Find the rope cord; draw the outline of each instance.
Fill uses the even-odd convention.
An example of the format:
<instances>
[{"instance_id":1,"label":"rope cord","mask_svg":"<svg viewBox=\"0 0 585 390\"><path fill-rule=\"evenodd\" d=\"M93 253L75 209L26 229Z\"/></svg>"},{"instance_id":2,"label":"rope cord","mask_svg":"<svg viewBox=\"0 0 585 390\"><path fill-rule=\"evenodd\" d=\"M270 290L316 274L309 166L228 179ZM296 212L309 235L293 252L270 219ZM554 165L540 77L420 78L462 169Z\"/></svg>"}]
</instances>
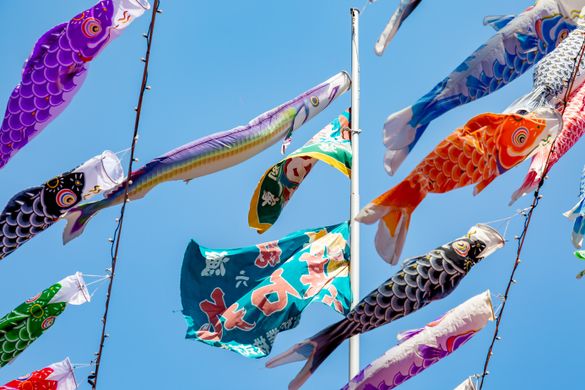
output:
<instances>
[{"instance_id":1,"label":"rope cord","mask_svg":"<svg viewBox=\"0 0 585 390\"><path fill-rule=\"evenodd\" d=\"M146 90L150 89L147 84L148 78L148 71L152 41L156 19L156 15L162 11L159 10L160 0L154 0L149 28L145 37L147 41L146 55L142 60L144 63L142 80L136 112L133 134L130 151L130 160L128 164L127 177L124 186L124 197L114 234L115 238L110 240L111 244L111 265L104 312L102 319L102 328L98 352L96 353L95 364L95 371L91 372L88 378L88 383L92 386L92 390L97 388L105 341L108 336L106 332L112 289L116 273L115 274L123 225L126 207L128 200L129 187L132 182L131 175L133 168L133 162L135 162L135 151L141 115L144 96Z\"/></svg>"},{"instance_id":2,"label":"rope cord","mask_svg":"<svg viewBox=\"0 0 585 390\"><path fill-rule=\"evenodd\" d=\"M515 260L503 298L502 305L499 315L497 316L495 330L486 356L479 386L479 390L482 390L484 384L485 378L489 373L488 369L493 353L493 349L496 341L500 340L499 331L501 323L508 299L509 294L512 284L516 283L515 276L518 266L522 260L520 259L529 227L531 222L534 211L542 197L540 193L549 170L549 165L550 159L555 147L557 138L562 131L563 124L561 124L561 129L557 134L552 142L544 167L543 172L534 195L533 200L528 212L526 213L523 228L520 236L516 237L518 241L516 256ZM579 53L575 60L571 77L565 94L561 111L561 115L564 115L572 89L582 61L585 54L585 36Z\"/></svg>"}]
</instances>

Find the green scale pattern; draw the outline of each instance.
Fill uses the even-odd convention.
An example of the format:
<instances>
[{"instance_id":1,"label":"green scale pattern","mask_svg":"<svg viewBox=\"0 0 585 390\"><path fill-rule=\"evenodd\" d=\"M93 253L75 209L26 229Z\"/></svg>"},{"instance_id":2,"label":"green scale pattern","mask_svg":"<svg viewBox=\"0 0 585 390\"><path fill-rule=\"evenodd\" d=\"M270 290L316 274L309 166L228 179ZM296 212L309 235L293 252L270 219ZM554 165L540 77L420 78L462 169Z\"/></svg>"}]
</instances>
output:
<instances>
[{"instance_id":1,"label":"green scale pattern","mask_svg":"<svg viewBox=\"0 0 585 390\"><path fill-rule=\"evenodd\" d=\"M45 290L35 297L28 300L0 319L0 367L4 366L12 361L49 328L53 325L55 318L63 312L67 304L66 302L50 303L51 299L55 296L62 286L58 283Z\"/></svg>"}]
</instances>

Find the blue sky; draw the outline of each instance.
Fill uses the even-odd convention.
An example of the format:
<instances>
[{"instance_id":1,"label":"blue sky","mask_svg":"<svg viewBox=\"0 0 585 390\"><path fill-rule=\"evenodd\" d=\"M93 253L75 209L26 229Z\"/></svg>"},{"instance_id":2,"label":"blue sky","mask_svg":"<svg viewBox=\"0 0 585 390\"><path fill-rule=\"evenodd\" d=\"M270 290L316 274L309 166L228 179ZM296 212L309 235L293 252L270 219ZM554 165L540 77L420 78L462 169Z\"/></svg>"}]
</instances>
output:
<instances>
[{"instance_id":1,"label":"blue sky","mask_svg":"<svg viewBox=\"0 0 585 390\"><path fill-rule=\"evenodd\" d=\"M317 166L290 203L277 224L262 237L247 227L248 200L264 170L281 158L277 145L235 168L185 183L166 183L128 207L111 310L109 334L100 380L102 389L130 389L284 388L302 366L298 364L267 370L263 361L248 360L238 355L184 339L185 324L180 314L179 275L184 250L191 237L208 247L237 247L275 239L295 230L336 223L348 217L349 181L331 167ZM350 6L362 6L364 1L329 0L200 2L176 0L163 2L153 47L149 91L145 102L137 152L141 164L177 146L217 131L230 129L291 98L341 70L350 70ZM479 1L449 0L424 2L407 21L382 59L373 55L373 45L398 1L380 0L362 14L362 205L397 183L443 138L476 114L488 111L499 112L531 88L531 75L527 75L492 96L453 111L434 121L396 177L387 177L382 165L381 127L387 115L415 102L494 32L481 24L485 15L517 13L530 5L530 1L484 0ZM581 333L585 315L580 308L585 285L573 276L585 266L573 258L570 240L571 223L560 214L576 202L584 148L580 142L553 169L543 191L544 199L536 211L501 331L503 340L496 345L486 388L566 388L576 383L585 360L579 352L585 347ZM0 171L0 203L22 189L41 183L107 149L118 151L129 146L140 77L148 16L142 17L92 63L86 83L67 110ZM61 241L62 221L32 240L1 263L0 312L7 312L25 299L75 271L101 275L109 264L109 243L118 209L109 209L92 220L83 236L63 247ZM403 255L415 256L464 234L473 224L505 217L531 201L523 198L513 209L507 206L510 195L520 184L529 165L525 163L496 180L476 198L470 188L427 197L414 215ZM2 35L0 42L0 106L4 108L9 94L18 81L24 60L40 34L93 4L90 0L7 1L0 16ZM68 308L51 329L12 364L0 370L0 384L68 356L76 363L88 363L97 349L105 291L104 285L91 304ZM362 367L394 345L396 333L421 326L485 289L503 293L516 251L513 241L473 269L452 295L414 314L362 336ZM470 374L480 373L493 329L493 324L450 357L403 385L402 389L453 388ZM362 227L362 297L396 272L377 256L373 247L374 225ZM341 317L324 306L314 305L307 310L299 327L278 336L273 353L278 353ZM305 389L337 389L347 382L347 344L342 345L306 383ZM301 145L351 103L349 93L295 134L292 149ZM520 232L519 218L510 226L509 237ZM77 371L84 389L88 368Z\"/></svg>"}]
</instances>

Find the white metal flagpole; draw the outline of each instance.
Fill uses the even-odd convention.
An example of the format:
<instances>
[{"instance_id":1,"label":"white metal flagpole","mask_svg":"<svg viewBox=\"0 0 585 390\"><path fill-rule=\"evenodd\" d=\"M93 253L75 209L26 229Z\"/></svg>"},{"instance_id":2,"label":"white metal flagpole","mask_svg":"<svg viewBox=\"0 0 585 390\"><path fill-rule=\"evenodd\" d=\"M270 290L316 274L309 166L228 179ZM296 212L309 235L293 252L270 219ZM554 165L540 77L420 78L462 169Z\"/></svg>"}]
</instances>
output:
<instances>
[{"instance_id":1,"label":"white metal flagpole","mask_svg":"<svg viewBox=\"0 0 585 390\"><path fill-rule=\"evenodd\" d=\"M358 213L360 208L359 181L359 144L360 128L359 124L360 104L360 79L359 56L359 9L352 8L350 11L352 24L351 43L351 71L352 75L351 110L351 135L352 155L351 178L350 211L351 220L350 225L350 252L351 260L350 275L352 294L353 296L352 303L353 308L359 301L360 263L360 235L359 224L353 220ZM349 379L358 374L360 367L360 353L359 336L354 336L350 338L349 355Z\"/></svg>"}]
</instances>

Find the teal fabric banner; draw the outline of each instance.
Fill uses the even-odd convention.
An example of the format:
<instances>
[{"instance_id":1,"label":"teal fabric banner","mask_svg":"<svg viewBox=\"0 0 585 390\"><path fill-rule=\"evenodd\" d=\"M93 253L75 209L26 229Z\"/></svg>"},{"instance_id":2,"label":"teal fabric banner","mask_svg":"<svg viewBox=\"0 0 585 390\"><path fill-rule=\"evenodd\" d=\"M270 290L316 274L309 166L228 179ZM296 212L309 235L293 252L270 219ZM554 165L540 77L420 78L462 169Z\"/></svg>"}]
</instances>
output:
<instances>
[{"instance_id":1,"label":"teal fabric banner","mask_svg":"<svg viewBox=\"0 0 585 390\"><path fill-rule=\"evenodd\" d=\"M181 273L181 296L184 315L188 326L186 338L199 340L210 345L234 351L246 357L257 358L267 356L278 333L295 327L299 322L302 311L312 302L317 301L324 303L340 313L345 314L349 311L351 296L349 276L349 227L347 222L337 225L295 232L279 240L244 248L226 249L210 249L191 241L186 250Z\"/></svg>"}]
</instances>

